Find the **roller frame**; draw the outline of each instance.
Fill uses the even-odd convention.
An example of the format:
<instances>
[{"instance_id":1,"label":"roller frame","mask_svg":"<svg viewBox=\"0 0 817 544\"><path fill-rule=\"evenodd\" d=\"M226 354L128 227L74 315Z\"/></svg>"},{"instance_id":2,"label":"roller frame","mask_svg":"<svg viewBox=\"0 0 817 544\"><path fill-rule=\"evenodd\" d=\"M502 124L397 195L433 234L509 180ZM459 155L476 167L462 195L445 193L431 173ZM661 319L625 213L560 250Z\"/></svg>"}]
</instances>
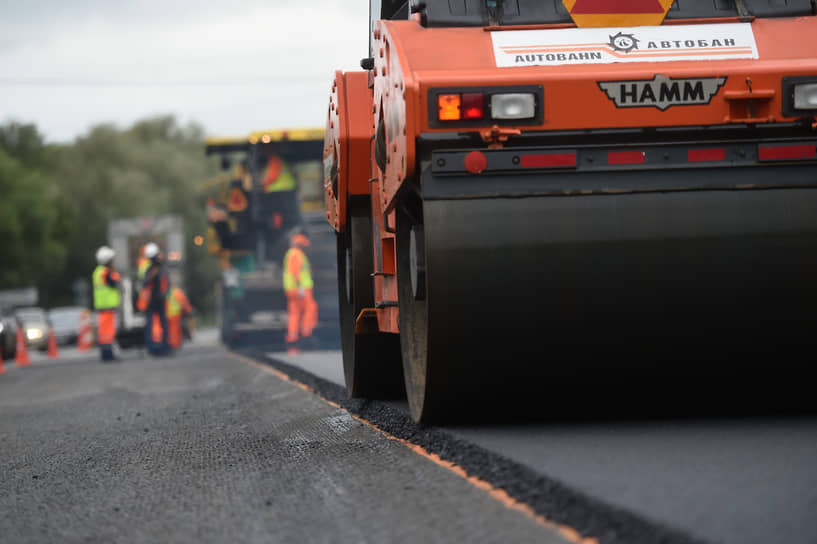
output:
<instances>
[{"instance_id":1,"label":"roller frame","mask_svg":"<svg viewBox=\"0 0 817 544\"><path fill-rule=\"evenodd\" d=\"M743 151L744 139L757 137L757 142L815 140L815 120L785 114L780 75L803 77L817 73L817 60L791 53L779 36L805 44L817 43L804 21L760 20L751 23L761 56L758 60L719 63L681 61L661 65L660 73L677 78L724 77L723 89L708 104L690 107L618 109L601 91L597 81L652 81L659 68L650 64L496 69L489 32L482 28L427 29L416 14L407 21L375 21L371 43L370 98L359 101L371 107L367 164L371 199L374 307L362 309L359 319L380 332L400 333L410 409L416 421L435 421L480 402L480 395L523 384L535 387L561 376L580 380L622 356L640 371L656 364L733 364L738 354L788 358L809 341L815 325L811 315L817 296L811 280L817 276L817 173L814 162L763 164ZM497 131L475 125L445 126L431 122L433 89L475 89L500 85L543 88L544 115ZM507 152L568 149L576 152L577 168L560 171L515 171ZM646 146L644 166L589 167L589 152L604 154L631 145L634 150ZM716 165L681 163L688 150L711 143L721 145L738 158ZM465 152L490 152L491 171L467 174L462 166ZM438 157L460 164L451 171L435 167ZM429 323L426 337L415 329L417 320ZM663 168L654 160L658 153L668 156ZM425 391L411 380L429 378ZM582 108L557 107L578 102ZM339 189L351 194L348 182Z\"/></svg>"}]
</instances>

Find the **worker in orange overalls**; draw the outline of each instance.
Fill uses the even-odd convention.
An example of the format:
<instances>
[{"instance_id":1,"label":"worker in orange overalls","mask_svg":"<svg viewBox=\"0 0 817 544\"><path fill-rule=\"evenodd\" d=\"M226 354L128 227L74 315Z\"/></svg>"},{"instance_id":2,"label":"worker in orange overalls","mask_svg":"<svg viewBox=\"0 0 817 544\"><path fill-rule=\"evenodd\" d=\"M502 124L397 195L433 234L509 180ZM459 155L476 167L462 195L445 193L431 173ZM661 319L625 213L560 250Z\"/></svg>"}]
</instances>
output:
<instances>
[{"instance_id":1,"label":"worker in orange overalls","mask_svg":"<svg viewBox=\"0 0 817 544\"><path fill-rule=\"evenodd\" d=\"M100 354L102 362L115 360L113 349L116 333L116 314L121 301L118 285L120 280L120 275L115 271L113 261L115 254L114 250L107 246L101 246L96 253L97 266L92 274L94 308L97 312L98 329L97 334L97 341L100 347Z\"/></svg>"},{"instance_id":2,"label":"worker in orange overalls","mask_svg":"<svg viewBox=\"0 0 817 544\"><path fill-rule=\"evenodd\" d=\"M297 343L302 338L310 337L317 323L318 315L318 306L313 296L313 281L309 261L304 251L310 244L309 238L302 234L295 234L290 241L290 249L285 253L283 280L285 294L287 298L288 326L286 339L288 353L298 353Z\"/></svg>"},{"instance_id":3,"label":"worker in orange overalls","mask_svg":"<svg viewBox=\"0 0 817 544\"><path fill-rule=\"evenodd\" d=\"M182 321L185 317L192 318L193 308L184 292L176 286L172 286L168 294L166 310L169 330L168 341L170 348L174 350L181 347L183 340L183 336ZM162 330L159 330L160 335Z\"/></svg>"}]
</instances>

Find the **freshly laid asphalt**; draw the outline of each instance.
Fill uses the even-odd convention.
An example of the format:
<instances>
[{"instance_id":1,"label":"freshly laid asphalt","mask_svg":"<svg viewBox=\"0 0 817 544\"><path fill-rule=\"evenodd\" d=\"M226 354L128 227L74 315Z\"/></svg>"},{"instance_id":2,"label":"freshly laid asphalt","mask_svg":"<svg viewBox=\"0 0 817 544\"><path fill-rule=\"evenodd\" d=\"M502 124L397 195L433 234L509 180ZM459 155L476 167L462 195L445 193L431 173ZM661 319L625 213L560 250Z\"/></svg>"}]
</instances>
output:
<instances>
[{"instance_id":1,"label":"freshly laid asphalt","mask_svg":"<svg viewBox=\"0 0 817 544\"><path fill-rule=\"evenodd\" d=\"M362 402L345 398L339 352L305 352L297 356L255 353L255 361L228 353L218 345L214 331L204 331L174 358L151 359L138 352L123 352L123 361L103 366L93 355L64 349L56 361L34 352L30 367L17 368L7 360L0 390L0 542L350 542L577 542L580 535L603 543L772 543L815 544L817 533L817 417L740 418L511 422L489 425L430 427L411 424L404 401ZM444 459L441 464L405 445L409 441ZM397 440L350 415L350 411L403 441ZM309 388L300 387L275 372L275 367ZM507 494L522 504L509 509Z\"/></svg>"},{"instance_id":2,"label":"freshly laid asphalt","mask_svg":"<svg viewBox=\"0 0 817 544\"><path fill-rule=\"evenodd\" d=\"M453 437L457 441L488 453L504 472L517 475L514 481L503 483L543 513L578 528L593 527L601 542L672 542L699 541L733 544L817 544L817 416L807 414L772 417L757 416L680 419L669 418L538 422L436 427L425 431ZM271 363L296 368L316 377L314 387L340 388L344 381L339 351L305 352L293 357L279 352L266 354ZM405 401L381 403L408 417ZM451 456L460 459L465 448L460 445ZM381 415L370 407L375 423Z\"/></svg>"},{"instance_id":3,"label":"freshly laid asphalt","mask_svg":"<svg viewBox=\"0 0 817 544\"><path fill-rule=\"evenodd\" d=\"M122 362L102 364L89 355L65 352L57 361L37 356L29 367L18 368L6 361L7 374L0 375L0 542L526 542L565 543L555 529L516 509L510 508L482 488L352 417L348 412L277 376L267 367L231 356L217 345L189 346L174 358L142 358L139 353L124 353Z\"/></svg>"}]
</instances>

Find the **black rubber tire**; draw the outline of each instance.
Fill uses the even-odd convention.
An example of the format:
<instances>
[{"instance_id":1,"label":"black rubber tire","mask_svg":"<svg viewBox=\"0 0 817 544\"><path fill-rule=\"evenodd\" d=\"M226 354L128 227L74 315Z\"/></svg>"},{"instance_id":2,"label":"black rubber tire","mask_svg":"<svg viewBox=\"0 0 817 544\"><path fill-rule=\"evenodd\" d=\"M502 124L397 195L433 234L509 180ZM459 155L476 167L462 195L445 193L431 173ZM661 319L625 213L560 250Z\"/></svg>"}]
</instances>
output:
<instances>
[{"instance_id":1,"label":"black rubber tire","mask_svg":"<svg viewBox=\"0 0 817 544\"><path fill-rule=\"evenodd\" d=\"M372 224L368 199L351 204L345 231L337 234L337 248L339 315L345 381L348 395L354 398L384 399L401 397L404 393L400 354L399 335L386 333L355 334L356 320L362 309L374 307L374 297L372 277L373 265Z\"/></svg>"},{"instance_id":2,"label":"black rubber tire","mask_svg":"<svg viewBox=\"0 0 817 544\"><path fill-rule=\"evenodd\" d=\"M404 379L410 413L415 422L422 423L438 421L444 410L444 391L441 391L435 372L440 370L439 366L435 369L429 364L428 337L429 324L428 295L419 300L415 297L411 279L411 228L422 221L422 203L416 202L408 209L397 210L397 261L399 308L399 322ZM424 278L425 286L424 293L429 294L427 282Z\"/></svg>"}]
</instances>

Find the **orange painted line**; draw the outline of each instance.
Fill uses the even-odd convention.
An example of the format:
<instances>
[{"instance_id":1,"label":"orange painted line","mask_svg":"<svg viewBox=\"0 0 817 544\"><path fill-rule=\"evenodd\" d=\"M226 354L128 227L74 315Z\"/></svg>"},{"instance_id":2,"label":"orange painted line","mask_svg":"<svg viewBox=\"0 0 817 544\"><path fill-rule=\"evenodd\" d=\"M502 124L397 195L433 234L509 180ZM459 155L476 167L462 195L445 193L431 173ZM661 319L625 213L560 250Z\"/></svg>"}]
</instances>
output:
<instances>
[{"instance_id":1,"label":"orange painted line","mask_svg":"<svg viewBox=\"0 0 817 544\"><path fill-rule=\"evenodd\" d=\"M656 53L637 55L632 55L611 53L620 58L625 58L628 56L643 59L648 59L658 57L685 57L699 55L699 52L692 52L682 53ZM722 54L729 54L731 55L752 53L751 49L740 51L723 52ZM713 57L717 52L712 52Z\"/></svg>"},{"instance_id":2,"label":"orange painted line","mask_svg":"<svg viewBox=\"0 0 817 544\"><path fill-rule=\"evenodd\" d=\"M558 533L562 537L575 544L600 544L595 537L584 537L575 529L569 526L551 521L542 515L535 512L531 506L512 497L503 489L495 487L489 482L468 474L464 468L452 462L442 459L438 454L430 452L421 446L397 437L382 429L373 423L361 417L350 412L336 403L322 396L312 388L298 381L281 371L244 356L229 352L230 357L272 374L283 381L293 384L303 390L314 394L332 407L346 411L356 420L381 433L384 437L402 444L415 453L458 475L508 508L519 512L539 524Z\"/></svg>"},{"instance_id":3,"label":"orange painted line","mask_svg":"<svg viewBox=\"0 0 817 544\"><path fill-rule=\"evenodd\" d=\"M745 51L750 51L752 50L750 46L737 46L733 47L721 47L699 48L679 48L670 52L722 52ZM641 55L654 54L651 50L637 50L630 53L633 54L637 54Z\"/></svg>"},{"instance_id":4,"label":"orange painted line","mask_svg":"<svg viewBox=\"0 0 817 544\"><path fill-rule=\"evenodd\" d=\"M624 55L642 57L680 55L686 55L703 53L714 54L726 54L751 53L752 49L747 47L748 48L720 49L686 49L669 52L661 52L639 51L633 52Z\"/></svg>"}]
</instances>

